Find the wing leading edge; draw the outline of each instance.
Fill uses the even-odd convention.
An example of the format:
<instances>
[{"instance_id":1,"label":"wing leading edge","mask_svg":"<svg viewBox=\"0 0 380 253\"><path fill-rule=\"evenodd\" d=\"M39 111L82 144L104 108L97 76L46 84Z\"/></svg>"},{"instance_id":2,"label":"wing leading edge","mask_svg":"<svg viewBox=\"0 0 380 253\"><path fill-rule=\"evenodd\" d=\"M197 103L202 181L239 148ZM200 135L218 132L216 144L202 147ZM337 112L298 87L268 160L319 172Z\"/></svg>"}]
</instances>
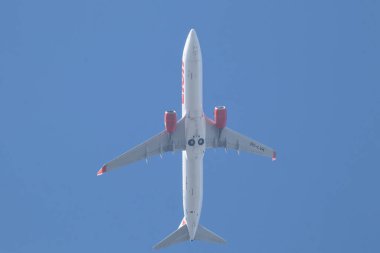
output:
<instances>
[{"instance_id":1,"label":"wing leading edge","mask_svg":"<svg viewBox=\"0 0 380 253\"><path fill-rule=\"evenodd\" d=\"M212 120L207 118L206 121L206 148L216 148L220 147L228 149L234 149L240 152L240 151L252 153L272 158L272 160L276 160L276 154L275 150L267 146L245 136L237 132L226 127L222 129L217 128Z\"/></svg>"},{"instance_id":2,"label":"wing leading edge","mask_svg":"<svg viewBox=\"0 0 380 253\"><path fill-rule=\"evenodd\" d=\"M97 176L101 175L106 172L114 170L140 160L147 159L152 156L161 155L166 152L175 151L181 151L186 149L185 130L185 118L183 118L178 121L176 125L176 129L173 133L169 133L164 130L155 136L131 149L126 152L113 160L107 163L98 171Z\"/></svg>"}]
</instances>

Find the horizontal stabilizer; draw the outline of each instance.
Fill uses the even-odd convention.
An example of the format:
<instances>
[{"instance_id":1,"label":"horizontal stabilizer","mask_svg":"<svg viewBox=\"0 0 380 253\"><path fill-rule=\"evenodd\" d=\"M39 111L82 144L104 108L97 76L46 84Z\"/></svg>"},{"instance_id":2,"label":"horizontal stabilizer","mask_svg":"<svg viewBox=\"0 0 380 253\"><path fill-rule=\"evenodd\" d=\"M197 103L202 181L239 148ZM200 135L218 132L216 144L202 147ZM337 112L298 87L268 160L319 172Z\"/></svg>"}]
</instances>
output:
<instances>
[{"instance_id":1,"label":"horizontal stabilizer","mask_svg":"<svg viewBox=\"0 0 380 253\"><path fill-rule=\"evenodd\" d=\"M188 228L185 219L184 218L182 222L181 223L179 228L164 239L153 247L153 249L159 249L167 247L177 243L190 240L190 238ZM208 242L221 243L225 243L226 241L224 239L213 232L204 227L199 224L195 236L194 240L199 240Z\"/></svg>"},{"instance_id":2,"label":"horizontal stabilizer","mask_svg":"<svg viewBox=\"0 0 380 253\"><path fill-rule=\"evenodd\" d=\"M211 242L220 243L226 243L226 242L223 238L211 231L204 227L200 225L198 225L198 228L195 236L195 240L199 240Z\"/></svg>"},{"instance_id":3,"label":"horizontal stabilizer","mask_svg":"<svg viewBox=\"0 0 380 253\"><path fill-rule=\"evenodd\" d=\"M167 247L173 244L178 243L184 241L186 241L190 239L188 230L187 225L183 225L164 239L157 244L152 248L157 249L159 249Z\"/></svg>"}]
</instances>

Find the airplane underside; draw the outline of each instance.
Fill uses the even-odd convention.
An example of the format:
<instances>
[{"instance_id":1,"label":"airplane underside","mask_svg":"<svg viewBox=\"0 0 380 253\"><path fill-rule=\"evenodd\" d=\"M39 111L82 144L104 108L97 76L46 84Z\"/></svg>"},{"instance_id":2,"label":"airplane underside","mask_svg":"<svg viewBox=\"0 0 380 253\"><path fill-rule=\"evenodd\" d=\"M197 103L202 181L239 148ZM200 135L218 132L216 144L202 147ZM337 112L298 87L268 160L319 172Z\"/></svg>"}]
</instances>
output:
<instances>
[{"instance_id":1,"label":"airplane underside","mask_svg":"<svg viewBox=\"0 0 380 253\"><path fill-rule=\"evenodd\" d=\"M154 246L155 249L160 249L180 242L198 240L219 243L226 242L223 238L199 224L201 214L203 198L203 157L207 148L218 148L233 149L269 157L276 160L276 152L272 149L233 130L226 127L227 115L226 106L215 106L213 119L206 117L203 111L202 79L202 55L198 39L195 30L191 29L185 44L182 60L182 117L177 122L177 115L175 111L166 111L164 119L165 123L165 130L141 144L133 148L106 164L98 171L98 175L126 166L134 162L171 151L182 151L183 197L183 207L184 217L178 229Z\"/></svg>"}]
</instances>

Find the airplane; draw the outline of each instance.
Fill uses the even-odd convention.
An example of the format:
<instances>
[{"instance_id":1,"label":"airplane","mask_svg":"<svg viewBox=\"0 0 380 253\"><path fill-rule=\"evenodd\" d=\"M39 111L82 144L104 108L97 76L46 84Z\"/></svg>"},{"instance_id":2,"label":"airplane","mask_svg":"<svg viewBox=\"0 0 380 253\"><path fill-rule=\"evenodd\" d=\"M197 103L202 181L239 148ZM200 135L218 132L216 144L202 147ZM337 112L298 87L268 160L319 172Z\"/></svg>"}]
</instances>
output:
<instances>
[{"instance_id":1,"label":"airplane","mask_svg":"<svg viewBox=\"0 0 380 253\"><path fill-rule=\"evenodd\" d=\"M202 100L202 56L199 41L195 30L191 29L187 37L183 52L182 63L182 117L177 122L177 113L173 110L165 111L164 116L165 129L150 139L126 152L103 166L97 173L98 176L140 160L147 159L152 156L161 155L166 152L182 151L182 173L183 207L184 216L177 230L173 232L153 247L155 249L160 249L179 242L199 240L218 243L226 243L223 238L199 224L201 213L203 197L203 160L206 148L218 148L233 149L269 157L276 160L276 153L273 149L243 135L227 127L227 111L225 106L215 106L214 111L214 119L207 118L203 111Z\"/></svg>"}]
</instances>

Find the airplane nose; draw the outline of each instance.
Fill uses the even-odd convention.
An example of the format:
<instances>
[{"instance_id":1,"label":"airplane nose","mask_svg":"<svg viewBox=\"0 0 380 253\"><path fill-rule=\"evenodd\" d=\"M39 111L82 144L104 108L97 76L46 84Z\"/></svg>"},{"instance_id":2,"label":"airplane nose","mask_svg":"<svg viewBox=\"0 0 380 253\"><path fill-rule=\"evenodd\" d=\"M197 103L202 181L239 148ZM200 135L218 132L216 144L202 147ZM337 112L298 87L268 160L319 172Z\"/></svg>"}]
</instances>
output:
<instances>
[{"instance_id":1,"label":"airplane nose","mask_svg":"<svg viewBox=\"0 0 380 253\"><path fill-rule=\"evenodd\" d=\"M192 60L199 60L201 59L201 55L199 42L195 29L191 29L188 35L185 46L185 50L188 57Z\"/></svg>"},{"instance_id":2,"label":"airplane nose","mask_svg":"<svg viewBox=\"0 0 380 253\"><path fill-rule=\"evenodd\" d=\"M195 37L194 36L196 37L197 36L196 33L195 29L191 29L189 33L190 38L191 37Z\"/></svg>"},{"instance_id":3,"label":"airplane nose","mask_svg":"<svg viewBox=\"0 0 380 253\"><path fill-rule=\"evenodd\" d=\"M188 40L190 45L195 45L195 46L199 45L199 43L197 35L195 29L191 29L188 35L187 41Z\"/></svg>"}]
</instances>

